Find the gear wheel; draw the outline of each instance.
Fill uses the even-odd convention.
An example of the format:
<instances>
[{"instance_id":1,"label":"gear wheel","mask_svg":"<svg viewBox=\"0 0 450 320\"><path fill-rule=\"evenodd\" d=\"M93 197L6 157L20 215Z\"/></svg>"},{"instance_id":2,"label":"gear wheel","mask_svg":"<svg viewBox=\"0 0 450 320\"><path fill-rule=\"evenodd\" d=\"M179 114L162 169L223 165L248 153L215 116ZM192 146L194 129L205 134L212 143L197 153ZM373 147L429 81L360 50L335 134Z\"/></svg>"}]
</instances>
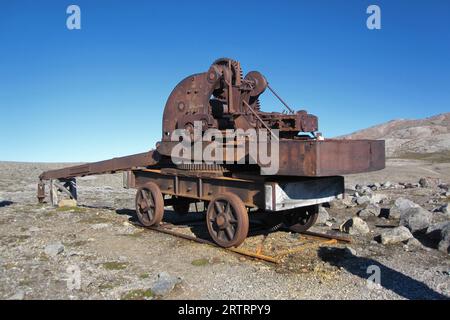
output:
<instances>
[{"instance_id":1,"label":"gear wheel","mask_svg":"<svg viewBox=\"0 0 450 320\"><path fill-rule=\"evenodd\" d=\"M243 72L241 67L240 62L237 61L229 58L222 58L215 60L213 64L217 65L228 66L230 63L234 78L234 85L239 86L242 84L243 76Z\"/></svg>"},{"instance_id":2,"label":"gear wheel","mask_svg":"<svg viewBox=\"0 0 450 320\"><path fill-rule=\"evenodd\" d=\"M212 164L202 163L200 164L178 164L177 167L178 169L190 171L199 171L206 172L204 171L215 172L223 172L227 170L221 165L217 164Z\"/></svg>"}]
</instances>

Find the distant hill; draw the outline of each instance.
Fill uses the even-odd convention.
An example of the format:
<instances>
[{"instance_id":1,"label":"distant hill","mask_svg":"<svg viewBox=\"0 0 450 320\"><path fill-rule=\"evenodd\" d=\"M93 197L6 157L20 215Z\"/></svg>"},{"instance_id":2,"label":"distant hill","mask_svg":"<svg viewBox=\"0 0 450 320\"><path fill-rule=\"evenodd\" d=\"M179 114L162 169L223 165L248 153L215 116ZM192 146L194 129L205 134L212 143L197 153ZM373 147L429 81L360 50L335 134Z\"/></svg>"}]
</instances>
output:
<instances>
[{"instance_id":1,"label":"distant hill","mask_svg":"<svg viewBox=\"0 0 450 320\"><path fill-rule=\"evenodd\" d=\"M386 141L386 153L388 157L398 157L422 159L426 159L440 161L446 161L450 160L450 112L423 119L413 120L400 119L391 121L339 137L346 139L380 139Z\"/></svg>"}]
</instances>

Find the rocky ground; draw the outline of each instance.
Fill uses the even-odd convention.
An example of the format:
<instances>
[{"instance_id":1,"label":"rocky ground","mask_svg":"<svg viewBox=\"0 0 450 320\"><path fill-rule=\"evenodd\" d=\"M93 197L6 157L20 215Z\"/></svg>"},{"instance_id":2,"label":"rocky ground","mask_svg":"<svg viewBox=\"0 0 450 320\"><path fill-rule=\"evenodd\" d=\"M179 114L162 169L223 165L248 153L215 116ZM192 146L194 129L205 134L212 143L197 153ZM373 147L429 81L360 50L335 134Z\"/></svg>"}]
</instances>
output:
<instances>
[{"instance_id":1,"label":"rocky ground","mask_svg":"<svg viewBox=\"0 0 450 320\"><path fill-rule=\"evenodd\" d=\"M79 194L79 208L55 208L47 204L38 205L35 197L37 176L44 170L64 165L0 162L0 298L10 299L450 299L449 218L448 210L450 174L450 164L396 159L388 161L386 169L378 172L346 177L347 194L345 198L321 209L320 218L313 231L350 235L352 244L338 244L314 243L303 250L284 257L281 263L277 265L248 258L217 248L195 243L152 231L145 231L133 225L134 190L123 189L121 175L78 178ZM294 248L308 241L295 234L279 231L270 234L265 241L264 252L270 254L282 248ZM166 219L178 225L177 230L200 235L204 233L203 223L192 220L203 216L192 213L180 217L167 208ZM251 248L261 242L263 236L252 233L242 247ZM380 281L378 285L366 279L376 279L379 274Z\"/></svg>"}]
</instances>

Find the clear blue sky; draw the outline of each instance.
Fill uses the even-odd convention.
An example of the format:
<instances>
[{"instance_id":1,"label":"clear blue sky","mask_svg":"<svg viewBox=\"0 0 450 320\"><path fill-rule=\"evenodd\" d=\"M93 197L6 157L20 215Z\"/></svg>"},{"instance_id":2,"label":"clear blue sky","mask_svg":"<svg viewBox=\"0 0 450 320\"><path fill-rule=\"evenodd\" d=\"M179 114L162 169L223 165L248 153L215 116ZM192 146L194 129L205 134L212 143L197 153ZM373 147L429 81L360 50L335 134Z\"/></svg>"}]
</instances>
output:
<instances>
[{"instance_id":1,"label":"clear blue sky","mask_svg":"<svg viewBox=\"0 0 450 320\"><path fill-rule=\"evenodd\" d=\"M188 74L205 71L216 58L225 56L240 60L245 71L257 70L265 74L271 84L287 102L297 109L305 109L319 117L319 127L326 137L339 135L397 118L419 118L450 111L450 1L343 1L183 1L43 0L37 1L1 0L0 12L0 160L23 161L93 161L150 150L160 138L162 114L166 99L175 85ZM382 29L373 31L366 29L366 7L377 3L382 9ZM66 7L71 4L80 5L82 29L70 31L66 27ZM266 111L281 110L281 106L266 93L262 106Z\"/></svg>"}]
</instances>

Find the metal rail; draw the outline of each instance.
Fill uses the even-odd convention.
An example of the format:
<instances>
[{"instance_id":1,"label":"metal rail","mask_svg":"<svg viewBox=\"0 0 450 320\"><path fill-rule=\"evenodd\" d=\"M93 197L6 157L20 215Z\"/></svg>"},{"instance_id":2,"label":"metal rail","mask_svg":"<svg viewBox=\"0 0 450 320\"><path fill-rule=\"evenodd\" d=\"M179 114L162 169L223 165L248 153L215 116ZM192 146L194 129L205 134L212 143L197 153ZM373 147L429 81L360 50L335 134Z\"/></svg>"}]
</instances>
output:
<instances>
[{"instance_id":1,"label":"metal rail","mask_svg":"<svg viewBox=\"0 0 450 320\"><path fill-rule=\"evenodd\" d=\"M350 238L306 231L299 233L305 238L310 238L315 241L303 243L299 246L278 252L275 256L270 256L262 253L263 251L263 245L266 238L265 236L263 240L258 246L254 252L243 248L223 248L211 241L171 230L167 227L160 226L156 227L145 227L137 223L131 223L134 225L141 228L159 232L202 244L205 244L241 255L277 264L281 263L281 260L284 256L302 251L313 246L324 244L335 244L340 242L347 243L351 242Z\"/></svg>"}]
</instances>

